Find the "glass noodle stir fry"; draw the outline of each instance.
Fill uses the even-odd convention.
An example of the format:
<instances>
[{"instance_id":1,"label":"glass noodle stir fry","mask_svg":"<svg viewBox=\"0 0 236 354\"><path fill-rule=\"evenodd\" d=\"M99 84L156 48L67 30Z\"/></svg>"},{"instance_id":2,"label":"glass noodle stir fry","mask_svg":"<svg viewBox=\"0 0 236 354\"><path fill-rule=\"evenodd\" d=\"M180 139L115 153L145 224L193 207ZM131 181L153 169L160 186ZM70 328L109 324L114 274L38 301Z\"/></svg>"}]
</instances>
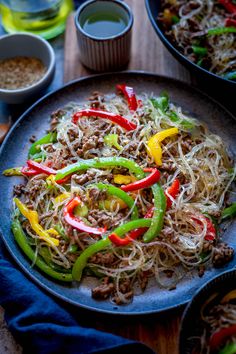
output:
<instances>
[{"instance_id":1,"label":"glass noodle stir fry","mask_svg":"<svg viewBox=\"0 0 236 354\"><path fill-rule=\"evenodd\" d=\"M12 228L16 241L28 257L46 274L61 281L81 281L83 275L93 275L99 279L99 283L92 291L92 297L99 299L111 299L118 304L130 302L134 295L144 291L150 280L155 280L160 287L173 289L190 270L197 269L202 276L206 267L219 266L231 260L234 250L221 241L216 224L235 215L235 203L225 208L235 175L235 169L220 137L211 133L197 120L189 117L177 106L170 102L166 92L157 97L141 96L137 98L132 87L117 84L117 92L105 95L96 92L84 103L73 103L53 113L50 132L32 145L25 166L6 170L5 176L21 174L26 177L26 184L15 186L14 211Z\"/></svg>"},{"instance_id":2,"label":"glass noodle stir fry","mask_svg":"<svg viewBox=\"0 0 236 354\"><path fill-rule=\"evenodd\" d=\"M208 298L202 307L200 312L202 324L204 329L202 335L199 339L199 346L200 346L197 350L197 354L209 354L213 353L222 354L232 354L236 353L236 290L232 290L224 294L224 296L217 293L215 293ZM195 351L192 353L196 353Z\"/></svg>"},{"instance_id":3,"label":"glass noodle stir fry","mask_svg":"<svg viewBox=\"0 0 236 354\"><path fill-rule=\"evenodd\" d=\"M232 0L163 0L161 3L161 11L157 21L161 22L164 32L170 40L177 48L182 53L193 62L202 67L218 75L230 80L236 80L236 1Z\"/></svg>"}]
</instances>

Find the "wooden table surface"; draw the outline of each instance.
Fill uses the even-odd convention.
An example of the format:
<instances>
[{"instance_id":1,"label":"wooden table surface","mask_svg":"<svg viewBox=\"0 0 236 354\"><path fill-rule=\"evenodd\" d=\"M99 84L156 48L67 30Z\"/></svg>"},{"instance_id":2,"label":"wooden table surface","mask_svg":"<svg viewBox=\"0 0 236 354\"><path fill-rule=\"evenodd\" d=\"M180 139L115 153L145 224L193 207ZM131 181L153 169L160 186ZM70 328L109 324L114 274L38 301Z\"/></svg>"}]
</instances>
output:
<instances>
[{"instance_id":1,"label":"wooden table surface","mask_svg":"<svg viewBox=\"0 0 236 354\"><path fill-rule=\"evenodd\" d=\"M195 79L191 77L188 71L174 59L164 47L158 38L153 29L148 18L143 0L129 0L125 1L130 5L134 15L134 22L132 38L132 53L130 62L126 70L138 70L147 71L179 79L191 83L195 82ZM178 335L180 320L182 311L181 309L176 312L172 311L158 316L138 317L134 319L128 318L118 319L109 317L95 316L94 326L95 328L121 335L128 338L136 339L145 343L153 349L158 354L178 354ZM73 15L68 20L65 38L64 63L64 83L74 79L94 74L80 64ZM89 318L87 324L88 326L92 324Z\"/></svg>"}]
</instances>

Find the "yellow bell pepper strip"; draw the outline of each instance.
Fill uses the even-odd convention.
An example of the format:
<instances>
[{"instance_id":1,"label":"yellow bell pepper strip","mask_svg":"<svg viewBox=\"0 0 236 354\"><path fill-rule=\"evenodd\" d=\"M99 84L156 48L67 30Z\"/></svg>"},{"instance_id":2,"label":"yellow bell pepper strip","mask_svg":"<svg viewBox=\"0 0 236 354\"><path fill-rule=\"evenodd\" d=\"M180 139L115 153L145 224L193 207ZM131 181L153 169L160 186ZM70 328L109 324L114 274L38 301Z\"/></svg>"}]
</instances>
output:
<instances>
[{"instance_id":1,"label":"yellow bell pepper strip","mask_svg":"<svg viewBox=\"0 0 236 354\"><path fill-rule=\"evenodd\" d=\"M104 142L107 146L111 147L114 146L118 151L122 150L122 146L119 145L118 140L118 134L109 134L105 136L104 137Z\"/></svg>"},{"instance_id":2,"label":"yellow bell pepper strip","mask_svg":"<svg viewBox=\"0 0 236 354\"><path fill-rule=\"evenodd\" d=\"M47 232L51 235L57 236L60 234L53 228L49 228L51 229L47 229Z\"/></svg>"},{"instance_id":3,"label":"yellow bell pepper strip","mask_svg":"<svg viewBox=\"0 0 236 354\"><path fill-rule=\"evenodd\" d=\"M99 208L102 209L106 208L105 209L113 212L117 210L118 207L118 210L126 209L128 207L126 203L121 199L115 196L109 195L107 199L99 203Z\"/></svg>"},{"instance_id":4,"label":"yellow bell pepper strip","mask_svg":"<svg viewBox=\"0 0 236 354\"><path fill-rule=\"evenodd\" d=\"M129 184L136 181L137 179L133 176L129 175L125 176L126 175L116 174L118 175L114 175L114 183L122 185L124 184L125 185Z\"/></svg>"},{"instance_id":5,"label":"yellow bell pepper strip","mask_svg":"<svg viewBox=\"0 0 236 354\"><path fill-rule=\"evenodd\" d=\"M233 290L231 291L224 296L220 302L221 302L221 304L227 303L228 302L232 300L235 300L236 298L236 290Z\"/></svg>"},{"instance_id":6,"label":"yellow bell pepper strip","mask_svg":"<svg viewBox=\"0 0 236 354\"><path fill-rule=\"evenodd\" d=\"M69 198L70 198L71 194L72 193L66 192L65 192L61 194L55 198L54 199L54 203L58 204L59 203L60 203Z\"/></svg>"},{"instance_id":7,"label":"yellow bell pepper strip","mask_svg":"<svg viewBox=\"0 0 236 354\"><path fill-rule=\"evenodd\" d=\"M110 195L115 196L119 198L126 203L129 208L132 209L131 217L131 221L132 220L138 219L138 210L135 204L133 199L124 191L112 185L99 182L100 183L96 183L89 186L91 187L95 187L99 189L100 190L104 190Z\"/></svg>"},{"instance_id":8,"label":"yellow bell pepper strip","mask_svg":"<svg viewBox=\"0 0 236 354\"><path fill-rule=\"evenodd\" d=\"M162 150L160 144L165 138L170 137L179 133L178 128L174 127L174 128L167 129L159 132L150 138L147 143L147 150L149 155L154 158L154 160L158 166L161 166L162 164Z\"/></svg>"},{"instance_id":9,"label":"yellow bell pepper strip","mask_svg":"<svg viewBox=\"0 0 236 354\"><path fill-rule=\"evenodd\" d=\"M49 276L53 278L62 281L69 282L73 281L71 273L60 272L55 270L49 265L39 256L35 257L35 252L31 247L28 242L27 237L24 232L22 228L21 224L18 218L19 217L15 215L12 222L11 228L14 235L14 238L18 245L27 257L43 272Z\"/></svg>"},{"instance_id":10,"label":"yellow bell pepper strip","mask_svg":"<svg viewBox=\"0 0 236 354\"><path fill-rule=\"evenodd\" d=\"M51 246L58 246L59 244L59 240L50 236L50 233L43 229L43 228L39 223L38 213L34 210L32 210L28 209L26 205L21 202L18 198L14 198L14 201L19 210L24 217L28 219L32 228L39 237L41 239L48 243Z\"/></svg>"}]
</instances>

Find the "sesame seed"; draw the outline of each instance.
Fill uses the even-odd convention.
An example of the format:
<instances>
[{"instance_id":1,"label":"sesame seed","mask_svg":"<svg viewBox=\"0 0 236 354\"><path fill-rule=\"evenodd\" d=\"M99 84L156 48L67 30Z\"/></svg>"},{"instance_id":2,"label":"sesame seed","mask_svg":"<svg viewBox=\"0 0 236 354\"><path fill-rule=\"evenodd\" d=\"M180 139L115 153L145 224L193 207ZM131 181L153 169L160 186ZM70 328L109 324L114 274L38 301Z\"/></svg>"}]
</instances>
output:
<instances>
[{"instance_id":1,"label":"sesame seed","mask_svg":"<svg viewBox=\"0 0 236 354\"><path fill-rule=\"evenodd\" d=\"M0 89L6 89L11 90L23 88L31 86L42 78L46 71L46 67L45 66L40 59L31 57L23 57L18 57L8 58L0 61Z\"/></svg>"}]
</instances>

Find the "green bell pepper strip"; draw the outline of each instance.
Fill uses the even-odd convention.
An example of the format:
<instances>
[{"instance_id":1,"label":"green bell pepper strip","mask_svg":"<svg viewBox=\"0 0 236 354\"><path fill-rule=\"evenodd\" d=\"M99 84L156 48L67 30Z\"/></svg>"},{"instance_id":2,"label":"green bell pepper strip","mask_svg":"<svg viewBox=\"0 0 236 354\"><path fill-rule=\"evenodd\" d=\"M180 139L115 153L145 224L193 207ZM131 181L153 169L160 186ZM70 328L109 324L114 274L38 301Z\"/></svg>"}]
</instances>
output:
<instances>
[{"instance_id":1,"label":"green bell pepper strip","mask_svg":"<svg viewBox=\"0 0 236 354\"><path fill-rule=\"evenodd\" d=\"M104 143L108 146L112 147L114 146L118 151L119 149L119 151L123 149L122 146L119 145L118 140L118 134L109 134L105 136L104 137Z\"/></svg>"},{"instance_id":2,"label":"green bell pepper strip","mask_svg":"<svg viewBox=\"0 0 236 354\"><path fill-rule=\"evenodd\" d=\"M180 22L180 18L176 15L173 15L171 18L171 22L174 24L176 24Z\"/></svg>"},{"instance_id":3,"label":"green bell pepper strip","mask_svg":"<svg viewBox=\"0 0 236 354\"><path fill-rule=\"evenodd\" d=\"M29 244L26 236L21 226L19 219L15 216L12 222L12 231L14 235L15 240L21 249L30 260L42 271L49 276L53 278L62 281L69 282L73 281L71 273L61 273L54 270L42 260L39 256L38 256L35 261L35 253L34 251Z\"/></svg>"},{"instance_id":4,"label":"green bell pepper strip","mask_svg":"<svg viewBox=\"0 0 236 354\"><path fill-rule=\"evenodd\" d=\"M230 72L224 75L223 77L229 80L236 80L236 71L232 71L234 72Z\"/></svg>"},{"instance_id":5,"label":"green bell pepper strip","mask_svg":"<svg viewBox=\"0 0 236 354\"><path fill-rule=\"evenodd\" d=\"M98 252L103 250L110 246L111 242L108 238L104 238L86 248L77 259L72 269L72 278L75 280L80 281L82 276L82 273L84 269L87 265L88 259Z\"/></svg>"},{"instance_id":6,"label":"green bell pepper strip","mask_svg":"<svg viewBox=\"0 0 236 354\"><path fill-rule=\"evenodd\" d=\"M214 27L216 28L212 28L207 31L207 34L210 35L218 35L230 33L236 33L236 27Z\"/></svg>"},{"instance_id":7,"label":"green bell pepper strip","mask_svg":"<svg viewBox=\"0 0 236 354\"><path fill-rule=\"evenodd\" d=\"M219 354L235 354L236 352L236 343L232 343L228 344L222 349L217 353Z\"/></svg>"},{"instance_id":8,"label":"green bell pepper strip","mask_svg":"<svg viewBox=\"0 0 236 354\"><path fill-rule=\"evenodd\" d=\"M155 109L159 109L163 112L164 112L168 109L169 105L169 98L167 94L168 93L162 93L159 97L155 98L150 98L150 100L152 104Z\"/></svg>"},{"instance_id":9,"label":"green bell pepper strip","mask_svg":"<svg viewBox=\"0 0 236 354\"><path fill-rule=\"evenodd\" d=\"M51 143L53 143L57 141L57 134L56 132L52 132L48 134L41 138L37 141L32 144L30 148L28 153L28 157L32 157L40 152L40 145Z\"/></svg>"},{"instance_id":10,"label":"green bell pepper strip","mask_svg":"<svg viewBox=\"0 0 236 354\"><path fill-rule=\"evenodd\" d=\"M64 226L59 225L61 224L57 224L53 226L53 227L65 241L69 241L69 237L67 236L63 227Z\"/></svg>"},{"instance_id":11,"label":"green bell pepper strip","mask_svg":"<svg viewBox=\"0 0 236 354\"><path fill-rule=\"evenodd\" d=\"M194 128L195 126L196 125L192 122L185 119L180 119L180 118L175 112L168 110L169 106L169 98L167 94L165 93L163 93L160 97L156 98L150 98L150 101L155 109L159 109L165 114L166 114L170 121L179 124L177 125L183 128L183 129L187 129L190 130Z\"/></svg>"},{"instance_id":12,"label":"green bell pepper strip","mask_svg":"<svg viewBox=\"0 0 236 354\"><path fill-rule=\"evenodd\" d=\"M173 112L168 113L167 115L169 119L173 122L178 124L178 126L184 129L192 130L195 126L194 122L192 122L186 119L182 119L181 121L180 117L176 113L172 111Z\"/></svg>"},{"instance_id":13,"label":"green bell pepper strip","mask_svg":"<svg viewBox=\"0 0 236 354\"><path fill-rule=\"evenodd\" d=\"M222 211L221 217L222 221L223 219L227 219L227 218L236 216L236 202L232 203L232 205L226 208Z\"/></svg>"},{"instance_id":14,"label":"green bell pepper strip","mask_svg":"<svg viewBox=\"0 0 236 354\"><path fill-rule=\"evenodd\" d=\"M160 231L162 230L165 211L166 211L166 206L167 202L166 201L166 197L162 188L159 183L156 183L156 184L152 186L152 188L154 199L154 207L153 216L151 220L151 225L146 233L144 234L143 239L144 242L151 242L155 237L159 235Z\"/></svg>"},{"instance_id":15,"label":"green bell pepper strip","mask_svg":"<svg viewBox=\"0 0 236 354\"><path fill-rule=\"evenodd\" d=\"M6 176L23 176L23 175L22 171L21 173L22 167L16 167L8 169L7 169L3 171L3 175Z\"/></svg>"},{"instance_id":16,"label":"green bell pepper strip","mask_svg":"<svg viewBox=\"0 0 236 354\"><path fill-rule=\"evenodd\" d=\"M208 48L199 46L195 45L192 45L192 49L194 53L195 54L200 57L202 57L206 55L207 53L207 49Z\"/></svg>"},{"instance_id":17,"label":"green bell pepper strip","mask_svg":"<svg viewBox=\"0 0 236 354\"><path fill-rule=\"evenodd\" d=\"M133 207L133 210L131 214L131 220L139 219L138 218L138 210L135 204L133 199L125 192L119 188L116 187L112 185L106 184L100 182L98 183L97 183L89 185L89 188L95 187L99 189L100 190L106 190L109 195L113 195L119 198L124 201L124 202L131 210Z\"/></svg>"},{"instance_id":18,"label":"green bell pepper strip","mask_svg":"<svg viewBox=\"0 0 236 354\"><path fill-rule=\"evenodd\" d=\"M38 251L39 255L42 257L44 262L55 271L60 273L64 273L71 274L71 269L66 269L59 265L52 262L52 259L51 254L48 248L46 247L40 247Z\"/></svg>"},{"instance_id":19,"label":"green bell pepper strip","mask_svg":"<svg viewBox=\"0 0 236 354\"><path fill-rule=\"evenodd\" d=\"M71 253L76 253L78 250L78 245L77 244L73 244L69 246L68 252Z\"/></svg>"},{"instance_id":20,"label":"green bell pepper strip","mask_svg":"<svg viewBox=\"0 0 236 354\"><path fill-rule=\"evenodd\" d=\"M100 251L104 250L110 246L112 245L112 243L108 237L106 237L91 245L81 253L81 254L77 259L72 269L72 276L74 280L80 281L82 276L82 273L84 269L87 265L89 258L90 258L95 254ZM151 224L151 219L137 219L139 220L134 220L120 226L116 228L113 232L114 233L121 237L123 235L134 229L142 227L149 227Z\"/></svg>"},{"instance_id":21,"label":"green bell pepper strip","mask_svg":"<svg viewBox=\"0 0 236 354\"><path fill-rule=\"evenodd\" d=\"M31 156L28 156L32 158L31 159L37 162L41 162L42 160L42 159L46 158L46 153L43 151L40 152L35 154Z\"/></svg>"},{"instance_id":22,"label":"green bell pepper strip","mask_svg":"<svg viewBox=\"0 0 236 354\"><path fill-rule=\"evenodd\" d=\"M58 172L55 177L55 181L61 180L62 179L69 175L74 173L78 171L86 170L90 168L107 168L111 167L120 166L124 167L128 169L139 179L145 178L145 174L140 166L132 160L120 157L109 157L107 158L97 158L85 160L81 160L73 164L69 165L62 169L58 171Z\"/></svg>"}]
</instances>

